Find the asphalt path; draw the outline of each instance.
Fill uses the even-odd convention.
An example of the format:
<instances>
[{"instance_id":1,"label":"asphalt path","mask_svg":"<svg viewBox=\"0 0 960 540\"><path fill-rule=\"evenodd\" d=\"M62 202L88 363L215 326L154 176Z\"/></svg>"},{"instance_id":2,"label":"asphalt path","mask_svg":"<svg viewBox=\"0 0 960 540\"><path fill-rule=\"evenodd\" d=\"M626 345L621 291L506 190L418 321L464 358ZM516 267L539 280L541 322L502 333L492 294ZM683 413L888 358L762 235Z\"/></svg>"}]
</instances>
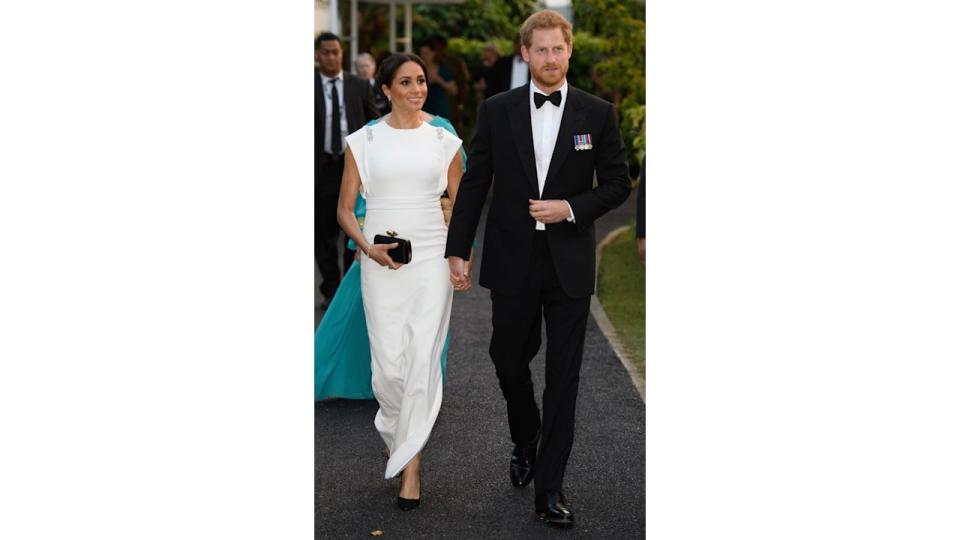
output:
<instances>
[{"instance_id":1,"label":"asphalt path","mask_svg":"<svg viewBox=\"0 0 960 540\"><path fill-rule=\"evenodd\" d=\"M331 400L315 403L315 538L361 538L382 530L382 538L643 538L645 533L645 406L625 369L593 319L588 323L577 406L576 435L564 482L564 493L577 519L573 529L555 529L544 524L535 517L533 485L517 490L509 482L508 466L511 449L505 406L487 350L491 332L489 291L476 285L468 292L455 294L451 323L452 339L442 409L423 455L420 508L404 513L394 506L400 480L384 480L384 446L372 423L378 406L374 400ZM635 191L624 205L597 221L598 241L610 231L631 221L635 210ZM531 366L539 401L544 375L544 344Z\"/></svg>"}]
</instances>

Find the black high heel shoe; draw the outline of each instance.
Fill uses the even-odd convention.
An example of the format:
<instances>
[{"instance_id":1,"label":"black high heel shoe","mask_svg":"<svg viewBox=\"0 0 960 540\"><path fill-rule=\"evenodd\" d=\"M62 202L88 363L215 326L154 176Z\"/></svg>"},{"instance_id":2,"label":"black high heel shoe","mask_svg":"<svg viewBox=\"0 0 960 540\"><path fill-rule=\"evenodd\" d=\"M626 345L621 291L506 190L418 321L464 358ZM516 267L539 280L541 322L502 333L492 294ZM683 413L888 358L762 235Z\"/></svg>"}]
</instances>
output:
<instances>
[{"instance_id":1,"label":"black high heel shoe","mask_svg":"<svg viewBox=\"0 0 960 540\"><path fill-rule=\"evenodd\" d=\"M420 499L408 499L397 496L397 505L401 511L408 511L418 507L420 503Z\"/></svg>"},{"instance_id":2,"label":"black high heel shoe","mask_svg":"<svg viewBox=\"0 0 960 540\"><path fill-rule=\"evenodd\" d=\"M409 499L401 497L398 494L397 501L397 505L400 510L404 511L408 511L413 509L419 506L420 502L420 498L414 499ZM403 486L402 471L396 476L401 477L401 491Z\"/></svg>"}]
</instances>

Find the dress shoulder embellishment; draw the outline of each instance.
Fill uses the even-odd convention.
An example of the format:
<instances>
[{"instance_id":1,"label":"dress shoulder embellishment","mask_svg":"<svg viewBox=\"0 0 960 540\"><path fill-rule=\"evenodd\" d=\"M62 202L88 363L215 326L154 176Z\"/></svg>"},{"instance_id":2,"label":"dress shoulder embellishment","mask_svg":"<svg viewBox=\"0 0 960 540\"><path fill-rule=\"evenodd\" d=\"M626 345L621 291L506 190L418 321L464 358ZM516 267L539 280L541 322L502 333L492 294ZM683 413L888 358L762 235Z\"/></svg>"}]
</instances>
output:
<instances>
[{"instance_id":1,"label":"dress shoulder embellishment","mask_svg":"<svg viewBox=\"0 0 960 540\"><path fill-rule=\"evenodd\" d=\"M367 124L364 128L366 135L367 140L368 142L372 142L374 136L372 128L372 126L368 125Z\"/></svg>"},{"instance_id":2,"label":"dress shoulder embellishment","mask_svg":"<svg viewBox=\"0 0 960 540\"><path fill-rule=\"evenodd\" d=\"M438 140L442 140L444 135L444 131L446 131L441 127L436 127L436 131Z\"/></svg>"}]
</instances>

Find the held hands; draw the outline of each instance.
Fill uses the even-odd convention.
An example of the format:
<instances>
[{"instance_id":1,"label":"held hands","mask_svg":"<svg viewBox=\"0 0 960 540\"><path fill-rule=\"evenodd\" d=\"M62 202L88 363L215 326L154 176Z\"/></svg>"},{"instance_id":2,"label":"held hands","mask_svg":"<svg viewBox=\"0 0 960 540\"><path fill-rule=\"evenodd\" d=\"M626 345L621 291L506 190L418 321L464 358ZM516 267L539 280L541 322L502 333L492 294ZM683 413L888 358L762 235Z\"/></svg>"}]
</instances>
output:
<instances>
[{"instance_id":1,"label":"held hands","mask_svg":"<svg viewBox=\"0 0 960 540\"><path fill-rule=\"evenodd\" d=\"M368 244L367 253L368 257L382 266L395 270L403 266L401 263L395 263L387 252L391 249L398 247L399 243L393 243L391 244Z\"/></svg>"},{"instance_id":2,"label":"held hands","mask_svg":"<svg viewBox=\"0 0 960 540\"><path fill-rule=\"evenodd\" d=\"M537 221L546 224L560 223L570 217L570 210L566 202L562 200L540 200L528 199L530 215Z\"/></svg>"},{"instance_id":3,"label":"held hands","mask_svg":"<svg viewBox=\"0 0 960 540\"><path fill-rule=\"evenodd\" d=\"M449 256L448 261L450 269L450 279L455 291L463 292L470 289L472 285L471 274L472 262L463 260L462 258L454 256Z\"/></svg>"},{"instance_id":4,"label":"held hands","mask_svg":"<svg viewBox=\"0 0 960 540\"><path fill-rule=\"evenodd\" d=\"M464 266L465 270L465 275L468 281L470 281L472 276L473 257L474 251L471 247L470 259L466 261Z\"/></svg>"}]
</instances>

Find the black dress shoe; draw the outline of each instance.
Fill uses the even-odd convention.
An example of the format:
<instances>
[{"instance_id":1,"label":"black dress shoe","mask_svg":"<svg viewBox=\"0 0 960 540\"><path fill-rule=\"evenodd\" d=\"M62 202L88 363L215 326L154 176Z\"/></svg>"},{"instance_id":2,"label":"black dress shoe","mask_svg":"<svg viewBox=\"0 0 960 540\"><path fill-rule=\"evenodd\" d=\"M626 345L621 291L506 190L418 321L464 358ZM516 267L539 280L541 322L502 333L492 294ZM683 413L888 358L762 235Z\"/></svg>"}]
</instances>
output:
<instances>
[{"instance_id":1,"label":"black dress shoe","mask_svg":"<svg viewBox=\"0 0 960 540\"><path fill-rule=\"evenodd\" d=\"M397 505L401 511L408 511L413 509L420 505L420 499L408 499L398 496L397 501Z\"/></svg>"},{"instance_id":2,"label":"black dress shoe","mask_svg":"<svg viewBox=\"0 0 960 540\"><path fill-rule=\"evenodd\" d=\"M536 504L536 512L539 518L551 525L563 527L570 527L574 525L574 516L570 509L566 506L566 502L563 497L562 493L554 491L545 493L542 497L538 497Z\"/></svg>"},{"instance_id":3,"label":"black dress shoe","mask_svg":"<svg viewBox=\"0 0 960 540\"><path fill-rule=\"evenodd\" d=\"M524 487L528 485L533 478L533 470L536 459L537 443L525 447L517 445L513 451L510 464L510 475L512 484L516 487Z\"/></svg>"}]
</instances>

